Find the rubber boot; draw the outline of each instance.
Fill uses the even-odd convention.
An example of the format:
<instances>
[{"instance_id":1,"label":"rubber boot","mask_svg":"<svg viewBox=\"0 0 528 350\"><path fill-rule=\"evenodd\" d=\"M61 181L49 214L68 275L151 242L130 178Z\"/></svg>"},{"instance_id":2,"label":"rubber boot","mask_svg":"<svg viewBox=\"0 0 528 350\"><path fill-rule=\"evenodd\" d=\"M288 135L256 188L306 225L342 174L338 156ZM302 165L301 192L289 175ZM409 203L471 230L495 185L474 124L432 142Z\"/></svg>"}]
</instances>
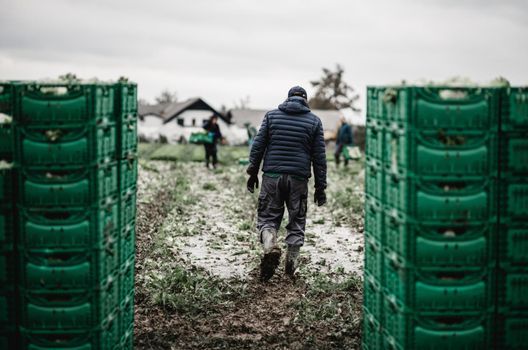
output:
<instances>
[{"instance_id":1,"label":"rubber boot","mask_svg":"<svg viewBox=\"0 0 528 350\"><path fill-rule=\"evenodd\" d=\"M288 246L287 255L286 254L285 272L289 277L293 277L296 270L298 266L298 259L300 252L300 246Z\"/></svg>"},{"instance_id":2,"label":"rubber boot","mask_svg":"<svg viewBox=\"0 0 528 350\"><path fill-rule=\"evenodd\" d=\"M261 280L266 281L270 279L274 275L275 271L278 266L280 261L281 251L277 243L277 231L273 229L264 229L261 234L262 242L263 246L264 254L261 260L260 271L261 269Z\"/></svg>"}]
</instances>

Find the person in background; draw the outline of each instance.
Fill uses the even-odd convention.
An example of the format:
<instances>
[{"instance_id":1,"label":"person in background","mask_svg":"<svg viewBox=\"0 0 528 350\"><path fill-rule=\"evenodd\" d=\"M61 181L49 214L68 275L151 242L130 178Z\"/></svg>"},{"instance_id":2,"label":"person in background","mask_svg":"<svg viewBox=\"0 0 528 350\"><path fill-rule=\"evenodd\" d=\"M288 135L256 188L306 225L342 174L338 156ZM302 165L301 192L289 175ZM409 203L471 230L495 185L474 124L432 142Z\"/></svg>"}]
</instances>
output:
<instances>
[{"instance_id":1,"label":"person in background","mask_svg":"<svg viewBox=\"0 0 528 350\"><path fill-rule=\"evenodd\" d=\"M262 280L269 280L273 275L280 262L281 250L277 243L277 235L284 213L285 203L289 214L289 222L286 227L287 235L285 239L287 246L285 273L292 277L297 267L300 248L304 243L307 209L308 186L312 165L315 181L315 190L314 201L320 206L326 203L326 179L327 169L323 127L320 119L309 108L306 91L301 87L297 86L290 89L286 101L273 110L266 113L251 149L247 172L250 176L246 186L252 194L259 183L258 175L262 159L263 167L262 187L258 198L257 225L264 251L260 267Z\"/></svg>"},{"instance_id":2,"label":"person in background","mask_svg":"<svg viewBox=\"0 0 528 350\"><path fill-rule=\"evenodd\" d=\"M204 143L205 151L205 157L206 167L209 168L210 160L211 159L213 167L216 169L218 163L217 150L217 144L219 140L221 140L222 136L218 122L218 118L215 114L204 124L203 128L207 131L209 136L213 141L210 143Z\"/></svg>"},{"instance_id":3,"label":"person in background","mask_svg":"<svg viewBox=\"0 0 528 350\"><path fill-rule=\"evenodd\" d=\"M334 153L335 159L336 167L339 167L341 155L342 155L344 147L351 146L353 145L353 138L352 127L348 123L345 117L341 115L340 121L340 125L337 132L335 155ZM345 167L348 166L348 159L344 156L344 163Z\"/></svg>"},{"instance_id":4,"label":"person in background","mask_svg":"<svg viewBox=\"0 0 528 350\"><path fill-rule=\"evenodd\" d=\"M248 144L250 147L251 150L251 147L257 134L257 132L256 128L248 123L245 124L247 130L248 138Z\"/></svg>"}]
</instances>

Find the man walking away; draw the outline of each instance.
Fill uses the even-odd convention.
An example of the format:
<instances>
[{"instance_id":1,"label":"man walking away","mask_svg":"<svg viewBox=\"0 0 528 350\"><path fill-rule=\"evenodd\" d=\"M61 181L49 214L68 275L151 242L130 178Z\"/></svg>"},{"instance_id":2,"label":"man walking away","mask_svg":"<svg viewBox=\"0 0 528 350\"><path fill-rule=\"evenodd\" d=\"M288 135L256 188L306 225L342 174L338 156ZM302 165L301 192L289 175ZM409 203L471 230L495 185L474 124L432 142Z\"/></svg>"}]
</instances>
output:
<instances>
[{"instance_id":1,"label":"man walking away","mask_svg":"<svg viewBox=\"0 0 528 350\"><path fill-rule=\"evenodd\" d=\"M343 115L340 120L340 126L338 129L336 141L335 159L336 167L338 167L340 162L340 158L343 152L344 147L353 146L353 135L351 126L347 122ZM349 159L346 156L344 162L345 167L347 167Z\"/></svg>"},{"instance_id":2,"label":"man walking away","mask_svg":"<svg viewBox=\"0 0 528 350\"><path fill-rule=\"evenodd\" d=\"M276 109L266 113L252 147L249 158L250 164L247 170L250 177L247 183L248 189L252 194L259 184L258 175L261 161L264 160L263 169L262 186L258 200L258 213L257 226L264 252L261 262L261 280L270 280L280 262L281 250L277 243L277 235L283 216L285 203L289 214L289 221L286 227L287 233L285 240L288 247L285 268L286 275L293 276L297 267L300 248L304 243L307 208L308 184L312 164L315 181L315 202L320 206L326 204L326 158L322 124L319 118L311 112L307 102L307 93L302 87L296 86L289 90L287 100Z\"/></svg>"},{"instance_id":3,"label":"man walking away","mask_svg":"<svg viewBox=\"0 0 528 350\"><path fill-rule=\"evenodd\" d=\"M219 126L217 122L218 118L215 114L204 124L203 128L207 131L209 135L212 139L212 143L205 143L204 146L205 147L206 167L209 168L210 158L212 161L212 166L216 169L218 161L217 154L217 143L222 137Z\"/></svg>"}]
</instances>

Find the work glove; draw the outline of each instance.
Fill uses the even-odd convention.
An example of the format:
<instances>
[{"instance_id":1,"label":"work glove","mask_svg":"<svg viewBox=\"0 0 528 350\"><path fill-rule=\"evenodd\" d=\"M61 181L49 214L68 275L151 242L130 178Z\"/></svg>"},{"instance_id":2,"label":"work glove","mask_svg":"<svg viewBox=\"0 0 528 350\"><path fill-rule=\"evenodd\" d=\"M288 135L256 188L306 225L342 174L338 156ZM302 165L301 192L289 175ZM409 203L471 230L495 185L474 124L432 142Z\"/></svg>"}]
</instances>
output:
<instances>
[{"instance_id":1,"label":"work glove","mask_svg":"<svg viewBox=\"0 0 528 350\"><path fill-rule=\"evenodd\" d=\"M258 188L259 186L259 182L258 175L255 174L250 176L247 182L247 188L250 193L254 193L255 188L259 189Z\"/></svg>"},{"instance_id":2,"label":"work glove","mask_svg":"<svg viewBox=\"0 0 528 350\"><path fill-rule=\"evenodd\" d=\"M326 204L327 200L324 188L317 188L315 189L314 198L314 202L319 206Z\"/></svg>"}]
</instances>

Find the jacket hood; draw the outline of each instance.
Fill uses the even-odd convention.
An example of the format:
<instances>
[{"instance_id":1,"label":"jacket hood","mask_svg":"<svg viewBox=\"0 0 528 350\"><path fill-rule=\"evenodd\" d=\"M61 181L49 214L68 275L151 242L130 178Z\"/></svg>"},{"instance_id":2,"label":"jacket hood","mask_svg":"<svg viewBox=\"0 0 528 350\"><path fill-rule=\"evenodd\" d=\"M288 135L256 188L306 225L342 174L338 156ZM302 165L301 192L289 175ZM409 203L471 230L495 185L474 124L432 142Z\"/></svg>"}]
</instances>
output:
<instances>
[{"instance_id":1,"label":"jacket hood","mask_svg":"<svg viewBox=\"0 0 528 350\"><path fill-rule=\"evenodd\" d=\"M292 97L287 98L283 103L278 106L279 110L280 110L288 114L302 114L310 112L310 108L309 108L308 104L304 98L296 96L292 96Z\"/></svg>"}]
</instances>

